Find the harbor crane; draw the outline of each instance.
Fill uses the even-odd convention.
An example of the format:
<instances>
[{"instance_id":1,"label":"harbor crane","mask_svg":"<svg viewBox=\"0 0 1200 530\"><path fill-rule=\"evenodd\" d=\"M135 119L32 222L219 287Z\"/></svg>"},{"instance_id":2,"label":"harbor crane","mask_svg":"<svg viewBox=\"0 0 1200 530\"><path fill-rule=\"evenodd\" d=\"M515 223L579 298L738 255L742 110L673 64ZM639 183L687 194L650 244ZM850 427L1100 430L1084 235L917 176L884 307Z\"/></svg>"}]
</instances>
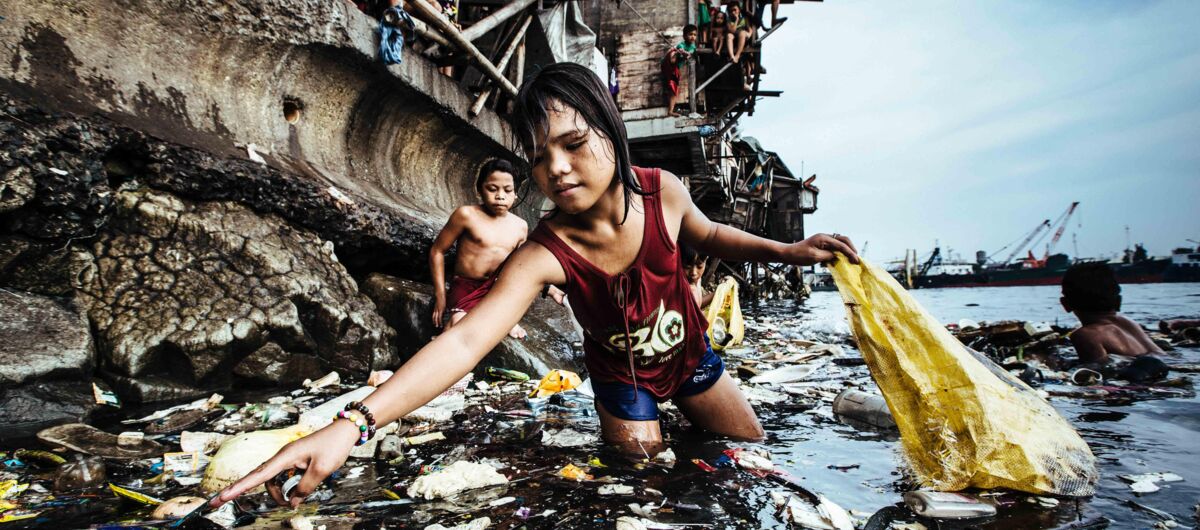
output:
<instances>
[{"instance_id":1,"label":"harbor crane","mask_svg":"<svg viewBox=\"0 0 1200 530\"><path fill-rule=\"evenodd\" d=\"M1063 234L1066 227L1072 215L1080 203L1075 200L1060 217L1057 223L1058 227L1053 237L1049 243L1042 260L1043 264L1052 252Z\"/></svg>"},{"instance_id":2,"label":"harbor crane","mask_svg":"<svg viewBox=\"0 0 1200 530\"><path fill-rule=\"evenodd\" d=\"M1051 225L1049 218L1040 223L1027 235L1021 241L1000 264L1003 265L1010 263L1015 257L1019 253L1028 246L1031 241L1040 233L1045 229L1049 229ZM1003 247L995 252L996 254L1008 247Z\"/></svg>"}]
</instances>

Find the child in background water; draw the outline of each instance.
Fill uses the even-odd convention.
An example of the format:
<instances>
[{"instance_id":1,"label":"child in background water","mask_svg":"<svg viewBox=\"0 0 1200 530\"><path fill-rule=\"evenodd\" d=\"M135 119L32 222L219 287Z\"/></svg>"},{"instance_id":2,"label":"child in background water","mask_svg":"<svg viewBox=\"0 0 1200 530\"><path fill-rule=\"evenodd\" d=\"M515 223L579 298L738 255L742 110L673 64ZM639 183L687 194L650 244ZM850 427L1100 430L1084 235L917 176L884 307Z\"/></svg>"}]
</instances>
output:
<instances>
[{"instance_id":1,"label":"child in background water","mask_svg":"<svg viewBox=\"0 0 1200 530\"><path fill-rule=\"evenodd\" d=\"M1072 266L1063 276L1061 304L1066 311L1073 313L1080 321L1081 327L1070 334L1069 338L1076 350L1081 364L1108 377L1136 381L1160 379L1166 375L1167 368L1164 362L1150 354L1161 354L1162 351L1139 325L1119 313L1121 302L1120 287L1111 268L1105 263L1083 263ZM1123 357L1129 363L1120 367L1112 365L1113 356Z\"/></svg>"},{"instance_id":2,"label":"child in background water","mask_svg":"<svg viewBox=\"0 0 1200 530\"><path fill-rule=\"evenodd\" d=\"M835 260L835 251L857 263L857 254L848 237L819 234L791 245L768 240L711 221L695 206L682 182L669 172L632 167L624 123L603 82L585 66L561 62L538 71L523 86L514 102L513 127L531 162L533 179L556 208L540 222L527 243L511 255L490 293L463 319L417 353L359 406L381 427L428 402L473 368L508 332L545 285L561 285L573 302L576 317L585 331L585 362L593 383L603 439L632 453L653 455L664 448L656 403L671 399L694 426L739 440L762 440L764 433L751 406L703 339L706 325L682 269L675 241L687 243L707 254L736 261L779 262L804 265ZM212 503L221 504L291 468L306 469L290 500L295 507L326 477L343 465L356 440L366 441L367 428L339 419L317 432L292 443L246 477L224 490ZM284 501L278 486L267 486L277 503Z\"/></svg>"}]
</instances>

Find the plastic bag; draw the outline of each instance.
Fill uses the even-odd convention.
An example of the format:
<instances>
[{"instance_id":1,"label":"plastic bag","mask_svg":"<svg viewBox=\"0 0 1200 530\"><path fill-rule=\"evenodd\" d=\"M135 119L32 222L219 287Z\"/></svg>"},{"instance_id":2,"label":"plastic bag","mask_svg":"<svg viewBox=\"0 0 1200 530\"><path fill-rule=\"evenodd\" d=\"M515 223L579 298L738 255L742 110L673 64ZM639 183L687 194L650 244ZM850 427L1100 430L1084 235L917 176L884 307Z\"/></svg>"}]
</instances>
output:
<instances>
[{"instance_id":1,"label":"plastic bag","mask_svg":"<svg viewBox=\"0 0 1200 530\"><path fill-rule=\"evenodd\" d=\"M907 458L923 485L941 491L955 491L967 488L1006 488L1040 494L1091 496L1098 476L1093 453L1068 422L1030 387L976 352L965 347L919 305L886 271L865 262L856 265L841 257L830 269L845 303L851 328L873 377L882 392L898 426Z\"/></svg>"},{"instance_id":2,"label":"plastic bag","mask_svg":"<svg viewBox=\"0 0 1200 530\"><path fill-rule=\"evenodd\" d=\"M531 397L542 398L561 392L573 389L580 385L582 382L579 376L574 372L566 370L555 369L550 371L547 375L542 378L537 387L531 394Z\"/></svg>"},{"instance_id":3,"label":"plastic bag","mask_svg":"<svg viewBox=\"0 0 1200 530\"><path fill-rule=\"evenodd\" d=\"M704 313L709 324L708 335L710 345L716 352L741 343L744 333L744 323L738 299L738 285L732 277L726 277L715 290L711 303Z\"/></svg>"}]
</instances>

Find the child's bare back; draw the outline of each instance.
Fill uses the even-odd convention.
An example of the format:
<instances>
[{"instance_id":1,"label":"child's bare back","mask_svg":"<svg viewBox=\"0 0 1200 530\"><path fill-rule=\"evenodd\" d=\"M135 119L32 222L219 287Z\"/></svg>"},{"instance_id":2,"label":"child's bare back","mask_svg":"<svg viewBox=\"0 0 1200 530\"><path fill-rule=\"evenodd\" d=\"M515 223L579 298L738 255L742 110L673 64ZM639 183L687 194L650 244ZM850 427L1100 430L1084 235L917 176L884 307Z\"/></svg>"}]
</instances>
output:
<instances>
[{"instance_id":1,"label":"child's bare back","mask_svg":"<svg viewBox=\"0 0 1200 530\"><path fill-rule=\"evenodd\" d=\"M1155 353L1162 353L1161 349L1154 343L1140 326L1131 320L1117 313L1102 315L1088 315L1088 322L1069 336L1076 349L1081 361L1087 363L1107 363L1110 355L1118 355L1132 357Z\"/></svg>"}]
</instances>

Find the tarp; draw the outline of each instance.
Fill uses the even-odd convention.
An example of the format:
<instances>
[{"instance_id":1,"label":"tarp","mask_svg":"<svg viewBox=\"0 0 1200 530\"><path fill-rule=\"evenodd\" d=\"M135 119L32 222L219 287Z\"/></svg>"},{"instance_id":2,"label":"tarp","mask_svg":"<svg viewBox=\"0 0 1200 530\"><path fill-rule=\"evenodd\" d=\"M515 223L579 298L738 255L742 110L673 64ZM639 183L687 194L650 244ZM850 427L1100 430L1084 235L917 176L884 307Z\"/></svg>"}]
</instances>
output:
<instances>
[{"instance_id":1,"label":"tarp","mask_svg":"<svg viewBox=\"0 0 1200 530\"><path fill-rule=\"evenodd\" d=\"M538 16L554 62L571 62L587 66L602 80L609 80L609 70L606 58L596 47L597 34L584 23L583 16L577 2L559 2L552 8L539 12Z\"/></svg>"},{"instance_id":2,"label":"tarp","mask_svg":"<svg viewBox=\"0 0 1200 530\"><path fill-rule=\"evenodd\" d=\"M982 355L964 346L927 312L885 271L869 263L851 264L843 256L830 269L843 298L856 342L896 421L908 461L924 486L951 492L967 488L1006 488L1034 493L1074 496L1092 495L1098 475L1094 454L1071 425L1038 393Z\"/></svg>"}]
</instances>

